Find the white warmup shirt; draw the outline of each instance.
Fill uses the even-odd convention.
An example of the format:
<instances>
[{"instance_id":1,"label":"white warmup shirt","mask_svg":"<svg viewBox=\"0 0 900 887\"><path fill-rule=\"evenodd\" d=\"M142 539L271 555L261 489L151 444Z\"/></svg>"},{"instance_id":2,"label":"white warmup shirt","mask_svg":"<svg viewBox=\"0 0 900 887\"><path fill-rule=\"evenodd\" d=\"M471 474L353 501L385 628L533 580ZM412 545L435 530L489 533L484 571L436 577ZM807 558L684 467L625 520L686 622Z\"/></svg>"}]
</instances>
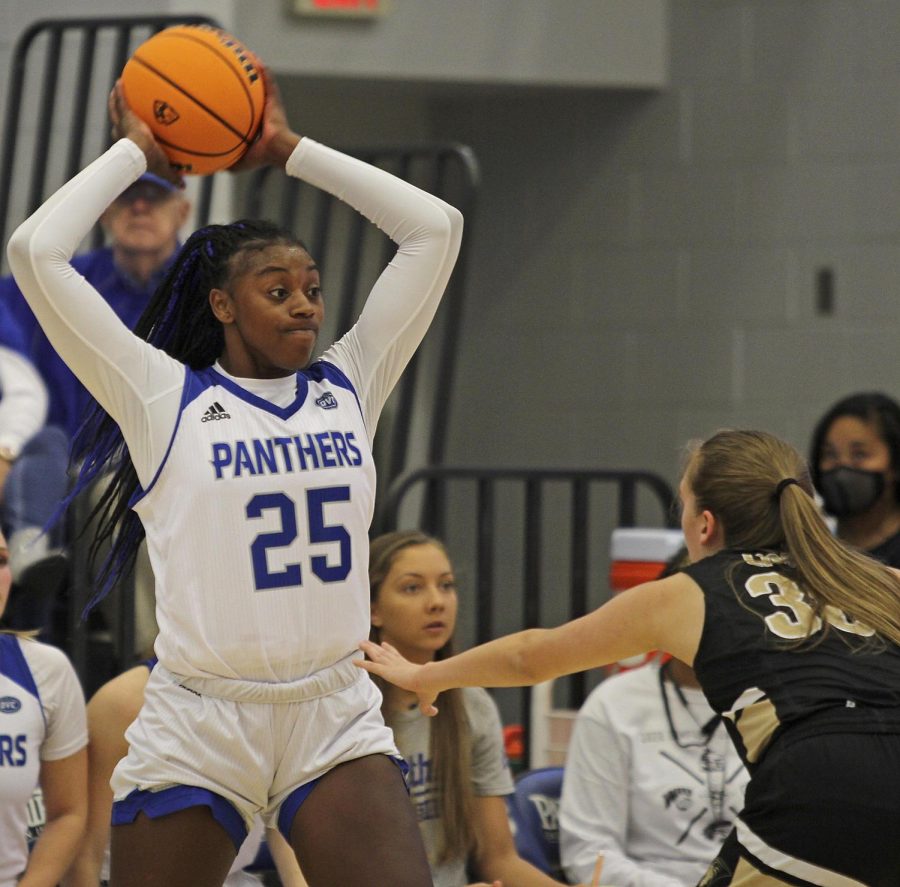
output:
<instances>
[{"instance_id":1,"label":"white warmup shirt","mask_svg":"<svg viewBox=\"0 0 900 887\"><path fill-rule=\"evenodd\" d=\"M42 428L46 417L48 400L46 387L38 372L29 360L10 348L0 345L0 447L8 447L14 454L18 454L27 441Z\"/></svg>"},{"instance_id":2,"label":"white warmup shirt","mask_svg":"<svg viewBox=\"0 0 900 887\"><path fill-rule=\"evenodd\" d=\"M604 853L603 882L618 887L692 887L703 875L743 806L743 794L748 775L721 722L708 736L701 730L715 715L699 688L674 687L668 678L662 687L659 665L652 663L607 679L592 691L579 712L568 750L560 808L560 839L562 864L570 880L589 883L598 854Z\"/></svg>"}]
</instances>

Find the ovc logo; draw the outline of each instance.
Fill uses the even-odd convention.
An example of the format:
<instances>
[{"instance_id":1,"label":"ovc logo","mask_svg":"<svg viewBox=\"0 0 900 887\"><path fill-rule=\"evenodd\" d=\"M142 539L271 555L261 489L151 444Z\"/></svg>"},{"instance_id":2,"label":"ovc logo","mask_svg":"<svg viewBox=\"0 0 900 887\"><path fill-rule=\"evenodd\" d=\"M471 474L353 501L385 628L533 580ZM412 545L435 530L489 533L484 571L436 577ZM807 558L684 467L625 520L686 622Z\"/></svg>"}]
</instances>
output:
<instances>
[{"instance_id":1,"label":"ovc logo","mask_svg":"<svg viewBox=\"0 0 900 887\"><path fill-rule=\"evenodd\" d=\"M22 703L18 698L10 696L0 697L0 713L11 714L17 712L21 709Z\"/></svg>"}]
</instances>

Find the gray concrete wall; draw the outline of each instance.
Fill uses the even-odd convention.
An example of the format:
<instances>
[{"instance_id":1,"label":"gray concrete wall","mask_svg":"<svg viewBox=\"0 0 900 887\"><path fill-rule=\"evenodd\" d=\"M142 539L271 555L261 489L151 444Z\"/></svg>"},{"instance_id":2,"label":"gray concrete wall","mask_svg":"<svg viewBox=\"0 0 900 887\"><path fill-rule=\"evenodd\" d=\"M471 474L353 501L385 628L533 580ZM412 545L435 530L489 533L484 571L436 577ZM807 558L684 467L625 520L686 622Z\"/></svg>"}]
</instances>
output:
<instances>
[{"instance_id":1,"label":"gray concrete wall","mask_svg":"<svg viewBox=\"0 0 900 887\"><path fill-rule=\"evenodd\" d=\"M285 16L283 3L104 0L34 0L0 5L0 67L6 63L15 36L34 18L141 11L146 8L214 13L276 68L298 128L336 145L447 137L473 146L484 170L480 212L471 227L470 303L466 314L451 444L454 459L650 468L674 479L680 442L724 423L764 425L803 445L813 419L832 398L858 387L896 389L891 358L900 321L898 299L900 221L893 200L900 156L900 70L896 58L900 5L846 0L674 0L664 6L665 40L649 26L650 59L668 58L666 89L563 88L564 66L548 72L547 52L533 33L547 32L552 47L562 31L547 24L563 4L533 0L395 1L393 14L376 23L311 22ZM586 0L564 5L586 33L606 32L590 22L623 5ZM814 279L822 266L834 270L836 302L832 316L817 315ZM471 421L488 379L508 392ZM470 75L440 67L454 46ZM652 23L660 4L630 2ZM519 70L519 86L504 82L502 70ZM541 69L555 86L534 85ZM572 56L590 62L581 42ZM365 61L365 78L352 76Z\"/></svg>"},{"instance_id":2,"label":"gray concrete wall","mask_svg":"<svg viewBox=\"0 0 900 887\"><path fill-rule=\"evenodd\" d=\"M392 81L399 79L440 83L489 83L651 87L664 85L667 74L665 0L452 0L393 0L386 15L375 19L349 21L345 19L286 15L285 10L293 4L270 2L236 2L236 27L245 43L263 53L267 63L280 72L311 76L337 76Z\"/></svg>"},{"instance_id":3,"label":"gray concrete wall","mask_svg":"<svg viewBox=\"0 0 900 887\"><path fill-rule=\"evenodd\" d=\"M804 448L813 421L833 399L855 389L881 388L900 396L895 356L900 317L900 220L896 202L900 157L900 72L895 49L900 27L900 5L836 0L776 2L703 2L675 0L670 9L671 86L663 92L640 94L604 91L521 92L501 97L447 98L434 109L434 129L472 144L482 163L483 183L451 445L455 458L527 463L651 468L675 480L681 443L725 424L768 427ZM834 271L835 303L832 315L817 314L815 277L823 266ZM475 422L471 410L502 384L505 396L490 398Z\"/></svg>"}]
</instances>

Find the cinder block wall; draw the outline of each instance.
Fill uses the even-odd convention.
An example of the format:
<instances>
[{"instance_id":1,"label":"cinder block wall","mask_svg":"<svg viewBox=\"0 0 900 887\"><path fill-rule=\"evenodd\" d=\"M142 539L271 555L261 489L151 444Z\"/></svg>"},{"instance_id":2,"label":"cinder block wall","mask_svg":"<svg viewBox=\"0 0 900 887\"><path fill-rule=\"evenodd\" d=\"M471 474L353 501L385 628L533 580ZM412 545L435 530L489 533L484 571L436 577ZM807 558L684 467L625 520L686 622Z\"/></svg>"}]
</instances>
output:
<instances>
[{"instance_id":1,"label":"cinder block wall","mask_svg":"<svg viewBox=\"0 0 900 887\"><path fill-rule=\"evenodd\" d=\"M675 481L680 444L726 423L770 427L804 448L813 420L836 397L858 388L881 388L900 396L892 359L900 327L900 220L895 199L900 161L900 65L897 61L900 5L846 0L671 0L669 14L670 87L659 91L361 82L350 79L283 75L286 98L312 136L337 144L445 137L471 144L483 164L481 212L471 227L473 253L457 383L452 400L451 459L461 462L623 466L654 470ZM41 17L141 12L137 0L39 0L0 5L0 69L5 70L13 42L26 24ZM154 8L213 13L231 28L241 20L241 4L158 0ZM834 276L833 311L822 314L815 281L823 268Z\"/></svg>"},{"instance_id":2,"label":"cinder block wall","mask_svg":"<svg viewBox=\"0 0 900 887\"><path fill-rule=\"evenodd\" d=\"M454 458L538 464L634 467L655 470L675 481L681 443L723 425L761 426L783 435L804 449L814 420L837 397L857 389L879 388L900 397L896 354L900 322L900 226L900 64L897 60L900 5L839 0L711 2L673 0L670 9L671 88L661 93L532 91L500 96L471 96L439 102L434 129L472 144L483 165L484 179L453 424ZM834 283L833 313L820 313L816 281L820 269L830 269Z\"/></svg>"}]
</instances>

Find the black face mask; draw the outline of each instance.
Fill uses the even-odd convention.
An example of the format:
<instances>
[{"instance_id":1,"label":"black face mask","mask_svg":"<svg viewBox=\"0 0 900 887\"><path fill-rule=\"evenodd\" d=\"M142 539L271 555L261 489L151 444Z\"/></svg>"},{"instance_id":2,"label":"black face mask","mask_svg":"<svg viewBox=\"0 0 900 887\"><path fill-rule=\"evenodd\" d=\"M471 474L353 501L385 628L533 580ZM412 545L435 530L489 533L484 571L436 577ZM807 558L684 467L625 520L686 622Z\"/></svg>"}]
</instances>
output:
<instances>
[{"instance_id":1,"label":"black face mask","mask_svg":"<svg viewBox=\"0 0 900 887\"><path fill-rule=\"evenodd\" d=\"M866 511L878 500L885 488L885 474L880 472L842 466L823 473L820 478L820 490L826 511L837 518L856 515Z\"/></svg>"}]
</instances>

